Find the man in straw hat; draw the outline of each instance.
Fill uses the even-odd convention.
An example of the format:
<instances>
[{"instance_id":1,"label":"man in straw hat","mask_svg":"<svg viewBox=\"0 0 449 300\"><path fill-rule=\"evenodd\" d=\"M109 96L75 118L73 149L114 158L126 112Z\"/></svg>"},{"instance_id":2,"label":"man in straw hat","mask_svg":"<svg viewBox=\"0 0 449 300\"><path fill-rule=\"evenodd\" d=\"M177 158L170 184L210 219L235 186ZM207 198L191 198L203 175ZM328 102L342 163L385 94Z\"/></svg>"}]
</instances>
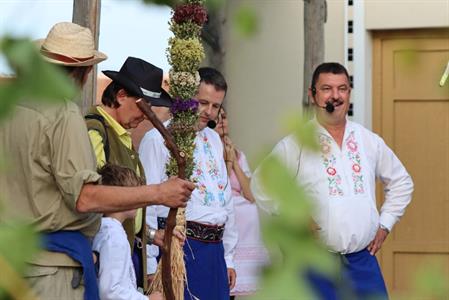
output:
<instances>
[{"instance_id":1,"label":"man in straw hat","mask_svg":"<svg viewBox=\"0 0 449 300\"><path fill-rule=\"evenodd\" d=\"M106 162L127 167L135 171L145 181L144 171L137 152L133 148L131 135L127 130L137 127L144 119L144 115L138 107L135 101L142 99L158 107L171 107L172 99L162 88L163 70L139 58L128 57L119 71L102 71L113 81L108 85L103 93L100 105L92 107L85 117L91 142L95 152L98 167L102 167ZM132 249L134 266L136 271L137 285L145 290L147 286L146 249L145 245L155 243L162 246L163 230L146 229L145 209L139 209L134 220L128 219L123 224Z\"/></svg>"},{"instance_id":2,"label":"man in straw hat","mask_svg":"<svg viewBox=\"0 0 449 300\"><path fill-rule=\"evenodd\" d=\"M3 123L0 129L0 152L6 155L14 167L4 176L0 177L3 204L0 216L3 223L18 218L28 220L34 224L39 232L43 233L45 250L31 262L26 276L40 299L98 299L98 291L93 264L90 241L99 228L101 213L118 211L158 204L162 204L172 207L184 206L194 187L192 183L178 179L171 179L159 185L154 185L135 187L115 187L99 185L100 177L96 171L95 161L84 121L78 107L71 101L64 100L56 104L41 104L29 101L25 101L16 107L14 115L7 121ZM65 68L69 76L81 87L93 65L105 59L106 55L94 49L94 41L90 30L72 23L63 22L55 25L44 40L38 42L42 55L47 61Z\"/></svg>"}]
</instances>

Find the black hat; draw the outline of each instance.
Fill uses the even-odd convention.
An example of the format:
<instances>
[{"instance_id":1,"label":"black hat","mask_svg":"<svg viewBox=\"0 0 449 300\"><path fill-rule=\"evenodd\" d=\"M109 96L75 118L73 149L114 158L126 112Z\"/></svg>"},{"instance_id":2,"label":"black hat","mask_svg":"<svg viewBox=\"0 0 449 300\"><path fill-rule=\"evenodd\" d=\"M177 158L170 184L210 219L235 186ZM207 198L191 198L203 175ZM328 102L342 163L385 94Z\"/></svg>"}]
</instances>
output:
<instances>
[{"instance_id":1,"label":"black hat","mask_svg":"<svg viewBox=\"0 0 449 300\"><path fill-rule=\"evenodd\" d=\"M163 71L159 68L141 59L133 57L128 57L122 66L119 72L113 71L102 71L105 75L122 86L127 90L132 93L140 96L152 105L155 106L163 106L170 107L172 104L172 99L166 91L162 89Z\"/></svg>"}]
</instances>

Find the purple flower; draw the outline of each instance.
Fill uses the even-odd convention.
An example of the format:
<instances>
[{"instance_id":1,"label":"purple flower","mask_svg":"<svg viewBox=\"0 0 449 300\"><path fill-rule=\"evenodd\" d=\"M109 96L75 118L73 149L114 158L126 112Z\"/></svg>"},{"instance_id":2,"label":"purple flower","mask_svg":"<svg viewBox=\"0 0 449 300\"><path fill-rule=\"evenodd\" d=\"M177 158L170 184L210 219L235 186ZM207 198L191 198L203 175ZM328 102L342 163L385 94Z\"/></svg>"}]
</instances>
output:
<instances>
[{"instance_id":1,"label":"purple flower","mask_svg":"<svg viewBox=\"0 0 449 300\"><path fill-rule=\"evenodd\" d=\"M199 102L195 99L189 99L185 100L178 98L176 98L173 103L170 109L170 110L172 114L176 114L180 112L183 112L190 111L194 113L198 111Z\"/></svg>"}]
</instances>

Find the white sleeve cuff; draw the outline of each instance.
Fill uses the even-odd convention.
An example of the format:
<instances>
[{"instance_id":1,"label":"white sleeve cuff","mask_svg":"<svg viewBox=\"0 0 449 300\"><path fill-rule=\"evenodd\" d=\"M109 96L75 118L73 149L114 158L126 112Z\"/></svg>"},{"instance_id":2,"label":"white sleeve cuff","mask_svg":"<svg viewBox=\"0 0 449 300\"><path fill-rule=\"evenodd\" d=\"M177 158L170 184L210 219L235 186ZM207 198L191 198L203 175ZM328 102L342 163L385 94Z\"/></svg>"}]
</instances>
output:
<instances>
[{"instance_id":1,"label":"white sleeve cuff","mask_svg":"<svg viewBox=\"0 0 449 300\"><path fill-rule=\"evenodd\" d=\"M228 268L230 268L235 269L235 268L234 264L233 259L229 258L225 258L226 266Z\"/></svg>"},{"instance_id":2,"label":"white sleeve cuff","mask_svg":"<svg viewBox=\"0 0 449 300\"><path fill-rule=\"evenodd\" d=\"M397 218L387 213L383 212L380 217L380 224L384 226L391 232L393 227L397 221Z\"/></svg>"}]
</instances>

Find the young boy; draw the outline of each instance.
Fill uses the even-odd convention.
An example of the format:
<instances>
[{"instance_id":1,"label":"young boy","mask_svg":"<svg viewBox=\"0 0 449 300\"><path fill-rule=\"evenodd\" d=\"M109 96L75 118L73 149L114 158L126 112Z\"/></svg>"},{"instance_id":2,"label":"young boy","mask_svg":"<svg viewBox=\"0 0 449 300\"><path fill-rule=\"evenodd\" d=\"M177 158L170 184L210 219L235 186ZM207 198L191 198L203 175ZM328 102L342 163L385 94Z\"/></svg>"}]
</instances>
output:
<instances>
[{"instance_id":1,"label":"young boy","mask_svg":"<svg viewBox=\"0 0 449 300\"><path fill-rule=\"evenodd\" d=\"M122 224L127 219L134 218L136 214L136 209L105 214L101 221L101 226L93 241L93 250L99 252L99 277L98 281L100 298L102 300L125 300L152 300L163 299L161 293L155 293L149 296L145 296L137 290L136 277L131 257L131 253L127 236ZM128 168L110 164L107 164L99 170L99 174L102 175L102 184L114 186L138 186L144 184L134 171Z\"/></svg>"}]
</instances>

